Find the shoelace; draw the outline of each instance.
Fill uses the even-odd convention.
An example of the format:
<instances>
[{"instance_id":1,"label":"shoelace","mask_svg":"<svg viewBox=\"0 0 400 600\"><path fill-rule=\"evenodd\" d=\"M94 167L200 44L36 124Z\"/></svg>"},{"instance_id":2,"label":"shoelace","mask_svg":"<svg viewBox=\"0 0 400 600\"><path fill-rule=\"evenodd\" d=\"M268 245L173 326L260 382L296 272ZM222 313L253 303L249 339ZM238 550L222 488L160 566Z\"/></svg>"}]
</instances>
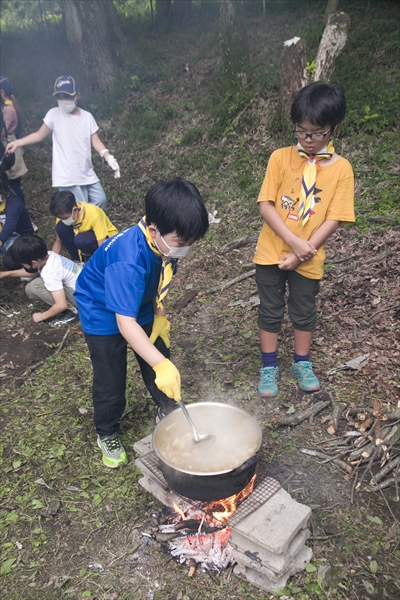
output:
<instances>
[{"instance_id":1,"label":"shoelace","mask_svg":"<svg viewBox=\"0 0 400 600\"><path fill-rule=\"evenodd\" d=\"M120 443L119 438L112 438L114 439L106 440L105 441L108 448L108 449L113 450L118 450L120 447Z\"/></svg>"},{"instance_id":2,"label":"shoelace","mask_svg":"<svg viewBox=\"0 0 400 600\"><path fill-rule=\"evenodd\" d=\"M276 376L276 371L271 371L273 370L264 371L263 369L263 380L269 382L275 380Z\"/></svg>"}]
</instances>

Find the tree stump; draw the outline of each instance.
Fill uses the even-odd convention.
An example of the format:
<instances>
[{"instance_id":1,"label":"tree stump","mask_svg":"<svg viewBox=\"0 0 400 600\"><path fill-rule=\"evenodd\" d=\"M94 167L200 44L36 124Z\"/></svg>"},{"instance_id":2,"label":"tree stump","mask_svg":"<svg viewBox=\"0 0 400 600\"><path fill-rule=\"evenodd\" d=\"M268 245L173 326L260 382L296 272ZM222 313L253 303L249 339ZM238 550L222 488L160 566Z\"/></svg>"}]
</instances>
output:
<instances>
[{"instance_id":1,"label":"tree stump","mask_svg":"<svg viewBox=\"0 0 400 600\"><path fill-rule=\"evenodd\" d=\"M304 75L306 64L306 49L305 42L299 40L288 46L285 46L281 56L280 73L280 110L282 118L286 119L290 117L290 111L294 98L297 93L307 82Z\"/></svg>"},{"instance_id":2,"label":"tree stump","mask_svg":"<svg viewBox=\"0 0 400 600\"><path fill-rule=\"evenodd\" d=\"M317 55L316 62L316 70L314 78L315 81L323 81L329 84L334 71L337 58L341 53L346 43L350 19L346 13L338 12L330 15L329 19L322 36Z\"/></svg>"}]
</instances>

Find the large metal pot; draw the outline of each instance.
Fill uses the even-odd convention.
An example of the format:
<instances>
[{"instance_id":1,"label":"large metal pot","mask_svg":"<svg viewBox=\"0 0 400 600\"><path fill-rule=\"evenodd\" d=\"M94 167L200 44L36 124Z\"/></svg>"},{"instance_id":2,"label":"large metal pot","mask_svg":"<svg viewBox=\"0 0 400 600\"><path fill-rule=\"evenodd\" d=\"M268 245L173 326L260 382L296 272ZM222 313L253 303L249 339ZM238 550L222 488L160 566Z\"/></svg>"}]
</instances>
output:
<instances>
[{"instance_id":1,"label":"large metal pot","mask_svg":"<svg viewBox=\"0 0 400 600\"><path fill-rule=\"evenodd\" d=\"M160 461L160 467L169 487L181 495L194 500L207 501L219 500L239 493L250 481L254 474L256 465L264 454L260 450L262 439L261 428L253 417L237 407L214 402L192 404L187 407L199 433L209 433L216 437L212 442L193 443L191 429L182 411L178 408L158 423L153 434L153 447Z\"/></svg>"}]
</instances>

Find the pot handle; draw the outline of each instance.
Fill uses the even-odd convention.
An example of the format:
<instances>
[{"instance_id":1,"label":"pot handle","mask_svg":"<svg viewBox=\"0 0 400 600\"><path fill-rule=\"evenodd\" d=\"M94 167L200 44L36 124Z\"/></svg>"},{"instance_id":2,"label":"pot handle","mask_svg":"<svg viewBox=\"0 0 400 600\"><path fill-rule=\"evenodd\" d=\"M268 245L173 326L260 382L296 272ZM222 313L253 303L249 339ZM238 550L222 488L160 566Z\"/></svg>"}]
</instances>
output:
<instances>
[{"instance_id":1,"label":"pot handle","mask_svg":"<svg viewBox=\"0 0 400 600\"><path fill-rule=\"evenodd\" d=\"M261 450L254 455L246 461L240 466L232 471L231 471L230 475L238 475L251 467L255 464L256 464L263 458L264 454L265 453Z\"/></svg>"}]
</instances>

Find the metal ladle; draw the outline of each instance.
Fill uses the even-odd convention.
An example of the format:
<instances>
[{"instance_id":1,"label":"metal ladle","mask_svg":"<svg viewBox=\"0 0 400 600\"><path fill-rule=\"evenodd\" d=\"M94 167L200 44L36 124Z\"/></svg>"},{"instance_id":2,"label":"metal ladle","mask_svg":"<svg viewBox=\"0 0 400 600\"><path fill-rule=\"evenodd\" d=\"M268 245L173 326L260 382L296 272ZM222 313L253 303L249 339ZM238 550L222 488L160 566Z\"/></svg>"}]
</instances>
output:
<instances>
[{"instance_id":1,"label":"metal ladle","mask_svg":"<svg viewBox=\"0 0 400 600\"><path fill-rule=\"evenodd\" d=\"M208 440L210 441L214 441L215 440L215 436L211 434L199 434L196 429L188 411L185 405L182 400L177 403L181 406L181 407L185 415L185 416L189 423L192 429L194 442L197 443Z\"/></svg>"}]
</instances>

